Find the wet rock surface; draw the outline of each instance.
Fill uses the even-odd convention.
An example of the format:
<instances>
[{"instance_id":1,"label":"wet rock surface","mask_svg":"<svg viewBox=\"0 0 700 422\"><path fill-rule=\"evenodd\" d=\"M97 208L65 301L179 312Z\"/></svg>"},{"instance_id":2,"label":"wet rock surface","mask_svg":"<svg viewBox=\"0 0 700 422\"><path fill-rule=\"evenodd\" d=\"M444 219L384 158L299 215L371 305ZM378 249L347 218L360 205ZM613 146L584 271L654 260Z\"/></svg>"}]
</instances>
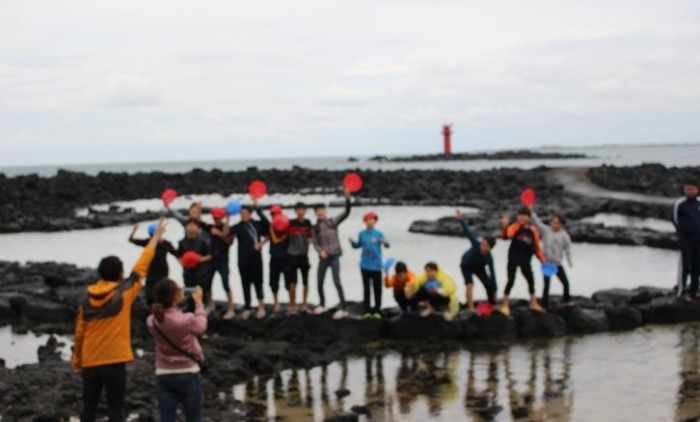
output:
<instances>
[{"instance_id":1,"label":"wet rock surface","mask_svg":"<svg viewBox=\"0 0 700 422\"><path fill-rule=\"evenodd\" d=\"M589 169L586 174L596 184L611 190L632 192L669 197L677 197L682 195L682 185L689 180L700 181L700 167L672 167L668 168L660 164L645 164L629 167L603 166Z\"/></svg>"},{"instance_id":2,"label":"wet rock surface","mask_svg":"<svg viewBox=\"0 0 700 422\"><path fill-rule=\"evenodd\" d=\"M355 310L348 319L337 321L326 315L274 315L261 320L223 320L216 311L210 317L209 337L202 342L209 366L204 380L206 412L208 420L257 420L264 417L265 411L261 404L237 402L230 394L231 385L259 376L271 375L288 368L309 368L326 365L350 355L371 353L388 348L410 352L418 348L437 351L461 346L490 347L530 338L545 338L633 329L649 323L675 323L700 320L700 302L678 301L670 289L641 287L634 289L613 289L597 292L591 298L575 297L572 304L561 304L559 296L552 296L549 313L529 311L525 300L512 300L512 317L506 317L497 312L487 317L460 315L455 321L447 322L438 314L425 318L415 316L398 316L393 308L385 310L386 318L379 320L363 320ZM74 323L66 314L68 309L75 311L77 296L87 284L95 280L95 271L64 264L36 263L24 264L0 263L0 296L7 304L0 323L11 324L19 332L29 329L38 332L70 334ZM67 362L61 362L56 338L52 337L37 351L40 363L8 369L0 365L0 411L4 421L31 420L37 417L54 420L77 415L80 409L81 383ZM158 417L153 370L153 342L144 325L148 311L143 302L137 301L132 311L133 348L143 351L129 367L128 396L129 412L147 420ZM438 368L418 369L401 380L407 390L419 394L445 382ZM373 412L373 402L359 404L357 410ZM353 418L358 412L333 415L328 418ZM484 412L498 413L498 409L486 406ZM337 396L348 395L347 391L337 390ZM351 311L360 305L352 304Z\"/></svg>"}]
</instances>

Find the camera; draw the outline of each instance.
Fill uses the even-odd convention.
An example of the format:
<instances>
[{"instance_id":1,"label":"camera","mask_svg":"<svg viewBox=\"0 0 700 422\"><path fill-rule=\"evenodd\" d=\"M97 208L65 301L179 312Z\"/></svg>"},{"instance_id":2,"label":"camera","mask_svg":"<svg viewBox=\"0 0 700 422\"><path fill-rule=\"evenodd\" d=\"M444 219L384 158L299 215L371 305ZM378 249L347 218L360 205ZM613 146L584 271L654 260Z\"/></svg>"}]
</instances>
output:
<instances>
[{"instance_id":1,"label":"camera","mask_svg":"<svg viewBox=\"0 0 700 422\"><path fill-rule=\"evenodd\" d=\"M192 297L192 296L196 290L196 287L184 287L182 291L184 297L188 299Z\"/></svg>"}]
</instances>

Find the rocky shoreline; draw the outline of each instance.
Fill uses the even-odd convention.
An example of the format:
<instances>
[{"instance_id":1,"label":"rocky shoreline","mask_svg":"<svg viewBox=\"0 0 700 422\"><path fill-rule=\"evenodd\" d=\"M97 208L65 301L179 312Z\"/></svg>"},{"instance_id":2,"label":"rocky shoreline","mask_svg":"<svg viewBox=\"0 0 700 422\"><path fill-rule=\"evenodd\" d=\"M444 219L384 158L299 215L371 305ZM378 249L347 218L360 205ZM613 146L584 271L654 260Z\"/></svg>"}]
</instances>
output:
<instances>
[{"instance_id":1,"label":"rocky shoreline","mask_svg":"<svg viewBox=\"0 0 700 422\"><path fill-rule=\"evenodd\" d=\"M228 393L233 384L243 382L257 375L269 375L287 368L308 368L328 364L348 355L380 353L384 350L454 348L488 344L501 345L533 338L546 338L635 329L644 325L700 321L700 302L688 303L676 300L671 289L642 287L634 289L612 289L596 292L591 298L574 297L575 307L561 305L557 297L551 298L552 312L542 314L530 311L525 300L513 301L511 318L496 313L487 317L469 317L462 312L454 322L446 322L439 316L424 318L413 316L399 317L397 309L385 309L385 318L381 320L363 320L359 318L359 304L351 305L351 318L335 321L327 315L274 315L260 321L222 320L215 313L210 317L209 338L203 342L209 365L205 378L206 414L210 420L255 420L264 416L264 409L237 401ZM36 332L68 334L72 332L77 300L84 287L95 279L95 270L57 263L31 263L24 265L0 262L0 324L10 324L19 332L29 329ZM69 363L60 361L51 342L39 352L41 362L12 369L0 368L0 413L5 421L34 420L66 420L68 416L77 414L80 407L80 381L72 374ZM153 342L146 330L144 322L149 310L138 300L133 311L133 348L142 350L144 354L129 366L128 404L130 413L138 414L141 420L153 420L157 408L153 372ZM346 415L351 421L358 415Z\"/></svg>"},{"instance_id":2,"label":"rocky shoreline","mask_svg":"<svg viewBox=\"0 0 700 422\"><path fill-rule=\"evenodd\" d=\"M694 167L672 167L668 168L659 164L644 164L637 166L629 167L603 166L589 169L586 174L595 184L611 190L624 191L675 198L681 196L683 184L689 180L699 183L700 179L700 166Z\"/></svg>"},{"instance_id":3,"label":"rocky shoreline","mask_svg":"<svg viewBox=\"0 0 700 422\"><path fill-rule=\"evenodd\" d=\"M573 159L594 158L583 154L575 153L542 152L527 150L505 150L500 151L477 153L453 153L449 155L441 154L430 154L392 157L382 156L375 156L369 159L370 161L385 162L420 162L443 161L459 161L482 160L496 161L499 160L529 160L562 159Z\"/></svg>"}]
</instances>

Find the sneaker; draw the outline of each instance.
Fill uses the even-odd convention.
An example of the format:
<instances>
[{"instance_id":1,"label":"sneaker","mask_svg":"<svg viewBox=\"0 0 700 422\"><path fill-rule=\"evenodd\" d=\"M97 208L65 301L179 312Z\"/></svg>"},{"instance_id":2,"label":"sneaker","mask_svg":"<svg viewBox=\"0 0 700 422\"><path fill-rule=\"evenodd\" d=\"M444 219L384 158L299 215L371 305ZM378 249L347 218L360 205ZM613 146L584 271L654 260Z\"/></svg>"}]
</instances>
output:
<instances>
[{"instance_id":1,"label":"sneaker","mask_svg":"<svg viewBox=\"0 0 700 422\"><path fill-rule=\"evenodd\" d=\"M319 315L323 314L326 310L325 308L320 306L320 307L315 308L312 313L315 315Z\"/></svg>"},{"instance_id":2,"label":"sneaker","mask_svg":"<svg viewBox=\"0 0 700 422\"><path fill-rule=\"evenodd\" d=\"M508 316L510 316L510 311L509 306L504 305L504 306L501 307L500 311L503 315Z\"/></svg>"},{"instance_id":3,"label":"sneaker","mask_svg":"<svg viewBox=\"0 0 700 422\"><path fill-rule=\"evenodd\" d=\"M451 321L455 318L454 317L450 311L444 311L443 313L443 317L445 320L446 321Z\"/></svg>"},{"instance_id":4,"label":"sneaker","mask_svg":"<svg viewBox=\"0 0 700 422\"><path fill-rule=\"evenodd\" d=\"M248 320L251 314L251 310L246 309L246 310L243 311L241 315L241 320Z\"/></svg>"},{"instance_id":5,"label":"sneaker","mask_svg":"<svg viewBox=\"0 0 700 422\"><path fill-rule=\"evenodd\" d=\"M347 311L341 310L337 310L333 315L333 319L337 320L345 318L348 314Z\"/></svg>"},{"instance_id":6,"label":"sneaker","mask_svg":"<svg viewBox=\"0 0 700 422\"><path fill-rule=\"evenodd\" d=\"M431 315L432 311L431 309L426 309L428 308L424 309L420 312L420 316L423 317L427 317Z\"/></svg>"},{"instance_id":7,"label":"sneaker","mask_svg":"<svg viewBox=\"0 0 700 422\"><path fill-rule=\"evenodd\" d=\"M382 319L383 317L381 313L377 312L375 312L372 316L373 318L378 319Z\"/></svg>"},{"instance_id":8,"label":"sneaker","mask_svg":"<svg viewBox=\"0 0 700 422\"><path fill-rule=\"evenodd\" d=\"M233 318L235 315L234 311L230 310L229 310L224 314L223 319L228 320L233 319Z\"/></svg>"},{"instance_id":9,"label":"sneaker","mask_svg":"<svg viewBox=\"0 0 700 422\"><path fill-rule=\"evenodd\" d=\"M256 318L258 319L262 319L266 316L266 312L264 308L259 308L256 314Z\"/></svg>"},{"instance_id":10,"label":"sneaker","mask_svg":"<svg viewBox=\"0 0 700 422\"><path fill-rule=\"evenodd\" d=\"M537 312L544 313L546 312L544 308L543 308L538 304L532 304L530 307L531 310Z\"/></svg>"},{"instance_id":11,"label":"sneaker","mask_svg":"<svg viewBox=\"0 0 700 422\"><path fill-rule=\"evenodd\" d=\"M368 319L372 317L373 316L370 312L366 312L362 314L362 318L364 319Z\"/></svg>"}]
</instances>

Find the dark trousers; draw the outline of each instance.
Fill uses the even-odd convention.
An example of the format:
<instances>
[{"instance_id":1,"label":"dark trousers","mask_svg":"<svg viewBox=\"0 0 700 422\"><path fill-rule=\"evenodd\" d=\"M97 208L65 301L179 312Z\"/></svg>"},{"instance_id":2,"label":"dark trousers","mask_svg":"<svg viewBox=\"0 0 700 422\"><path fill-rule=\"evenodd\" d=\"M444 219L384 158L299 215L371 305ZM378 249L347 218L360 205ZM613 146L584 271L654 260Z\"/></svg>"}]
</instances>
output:
<instances>
[{"instance_id":1,"label":"dark trousers","mask_svg":"<svg viewBox=\"0 0 700 422\"><path fill-rule=\"evenodd\" d=\"M288 265L287 258L283 257L271 257L269 262L270 276L270 286L273 293L277 293L279 290L280 278L284 276L285 288L289 291L291 278L290 275L290 270Z\"/></svg>"},{"instance_id":2,"label":"dark trousers","mask_svg":"<svg viewBox=\"0 0 700 422\"><path fill-rule=\"evenodd\" d=\"M430 294L425 288L421 288L414 296L417 302L428 301L435 311L444 311L449 309L450 298L439 294Z\"/></svg>"},{"instance_id":3,"label":"dark trousers","mask_svg":"<svg viewBox=\"0 0 700 422\"><path fill-rule=\"evenodd\" d=\"M695 297L698 292L698 288L700 283L700 242L681 238L679 242L681 251L682 261L682 267L690 276L690 287L687 293L692 297Z\"/></svg>"},{"instance_id":4,"label":"dark trousers","mask_svg":"<svg viewBox=\"0 0 700 422\"><path fill-rule=\"evenodd\" d=\"M361 273L363 282L364 293L363 302L363 306L364 312L381 312L382 292L382 275L381 271L377 271L361 269ZM374 294L374 299L375 305L373 309L371 306L371 293L372 289Z\"/></svg>"},{"instance_id":5,"label":"dark trousers","mask_svg":"<svg viewBox=\"0 0 700 422\"><path fill-rule=\"evenodd\" d=\"M563 287L563 301L567 304L570 300L569 283L568 278L563 266L559 264L557 274L557 276L561 283ZM548 305L550 282L552 277L544 277L544 285L542 299L542 306L546 307Z\"/></svg>"},{"instance_id":6,"label":"dark trousers","mask_svg":"<svg viewBox=\"0 0 700 422\"><path fill-rule=\"evenodd\" d=\"M403 289L394 289L393 295L395 300L401 309L402 313L406 313L410 311L414 311L417 310L417 301L415 296L410 299L407 298Z\"/></svg>"},{"instance_id":7,"label":"dark trousers","mask_svg":"<svg viewBox=\"0 0 700 422\"><path fill-rule=\"evenodd\" d=\"M211 291L213 284L213 280L216 273L218 272L221 278L224 289L227 293L231 291L229 282L230 270L228 261L221 261L213 260L209 262L207 278L206 289L207 291Z\"/></svg>"},{"instance_id":8,"label":"dark trousers","mask_svg":"<svg viewBox=\"0 0 700 422\"><path fill-rule=\"evenodd\" d=\"M309 261L307 256L289 256L288 259L289 274L290 278L290 283L296 284L298 281L298 272L301 272L302 281L305 286L308 285L309 274L310 266Z\"/></svg>"},{"instance_id":9,"label":"dark trousers","mask_svg":"<svg viewBox=\"0 0 700 422\"><path fill-rule=\"evenodd\" d=\"M535 295L534 278L532 269L530 264L517 264L509 262L507 265L507 273L508 281L505 290L505 295L509 295L513 287L515 279L516 271L520 267L521 272L525 278L528 284L528 288L530 295Z\"/></svg>"},{"instance_id":10,"label":"dark trousers","mask_svg":"<svg viewBox=\"0 0 700 422\"><path fill-rule=\"evenodd\" d=\"M166 275L148 275L146 279L144 288L146 297L147 305L150 307L154 302L154 288L157 283L163 279L168 277L166 273Z\"/></svg>"},{"instance_id":11,"label":"dark trousers","mask_svg":"<svg viewBox=\"0 0 700 422\"><path fill-rule=\"evenodd\" d=\"M161 375L157 376L157 392L160 414L160 422L176 422L176 412L178 404L182 404L185 417L187 422L201 422L203 419L203 393L201 377L199 373L194 373L190 374L181 374Z\"/></svg>"},{"instance_id":12,"label":"dark trousers","mask_svg":"<svg viewBox=\"0 0 700 422\"><path fill-rule=\"evenodd\" d=\"M467 264L463 263L460 266L466 284L473 284L473 276L476 276L481 282L486 290L489 304L495 305L497 288L496 284L491 277L487 274L485 267L475 268L470 268Z\"/></svg>"},{"instance_id":13,"label":"dark trousers","mask_svg":"<svg viewBox=\"0 0 700 422\"><path fill-rule=\"evenodd\" d=\"M259 301L264 298L263 287L263 271L261 258L258 260L254 260L241 262L240 259L238 265L242 283L244 296L245 308L247 310L251 308L251 286L255 287L256 296Z\"/></svg>"},{"instance_id":14,"label":"dark trousers","mask_svg":"<svg viewBox=\"0 0 700 422\"><path fill-rule=\"evenodd\" d=\"M325 307L325 294L323 285L324 283L326 273L329 268L331 269L333 281L339 297L340 305L340 309L345 310L346 304L343 290L340 279L340 264L339 255L336 255L320 260L317 272L318 286L318 291L321 307Z\"/></svg>"},{"instance_id":15,"label":"dark trousers","mask_svg":"<svg viewBox=\"0 0 700 422\"><path fill-rule=\"evenodd\" d=\"M109 422L120 422L124 420L124 411L126 384L126 363L118 363L120 364L107 365L92 367L83 369L82 373L83 383L83 412L81 416L81 422L91 422L95 420L98 405L103 387L106 394Z\"/></svg>"}]
</instances>

